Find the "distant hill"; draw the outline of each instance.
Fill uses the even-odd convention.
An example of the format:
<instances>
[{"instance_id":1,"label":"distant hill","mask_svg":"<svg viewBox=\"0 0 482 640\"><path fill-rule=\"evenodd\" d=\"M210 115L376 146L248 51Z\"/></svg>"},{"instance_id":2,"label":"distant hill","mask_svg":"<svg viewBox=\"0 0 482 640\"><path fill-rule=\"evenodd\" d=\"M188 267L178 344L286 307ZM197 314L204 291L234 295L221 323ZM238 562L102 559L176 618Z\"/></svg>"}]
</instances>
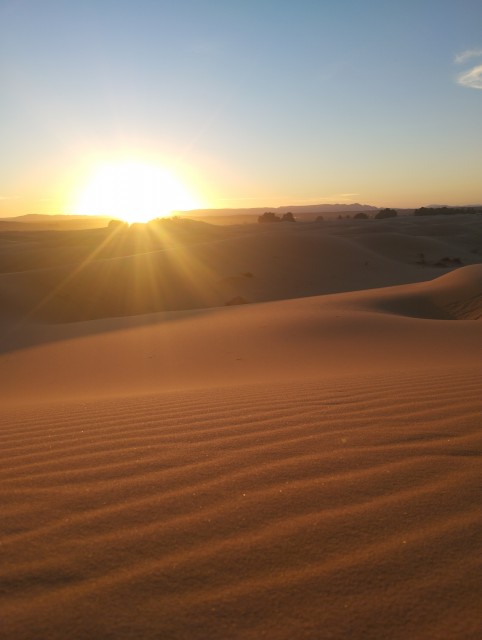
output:
<instances>
[{"instance_id":1,"label":"distant hill","mask_svg":"<svg viewBox=\"0 0 482 640\"><path fill-rule=\"evenodd\" d=\"M10 221L29 222L39 222L52 220L73 219L85 218L87 216L75 215L64 215L58 214L53 215L43 214L26 214L18 216L5 218Z\"/></svg>"},{"instance_id":2,"label":"distant hill","mask_svg":"<svg viewBox=\"0 0 482 640\"><path fill-rule=\"evenodd\" d=\"M350 217L360 212L372 213L379 210L375 206L357 203L344 204L338 203L330 204L296 205L287 205L276 207L203 209L176 211L172 214L185 218L193 218L217 225L250 224L257 222L258 216L267 211L272 211L280 216L291 211L299 221L313 221L321 214L325 217L331 218L342 214ZM66 215L26 214L20 216L0 218L0 231L35 231L46 230L50 231L63 230L92 229L106 227L111 219L106 217L78 215Z\"/></svg>"},{"instance_id":3,"label":"distant hill","mask_svg":"<svg viewBox=\"0 0 482 640\"><path fill-rule=\"evenodd\" d=\"M202 217L219 216L225 217L232 216L259 215L266 211L270 211L282 214L290 211L295 214L310 213L315 214L332 213L336 214L341 213L378 211L378 207L356 203L348 204L340 204L290 205L275 207L270 206L250 208L231 208L209 209L198 209L186 211L178 211L174 214Z\"/></svg>"},{"instance_id":4,"label":"distant hill","mask_svg":"<svg viewBox=\"0 0 482 640\"><path fill-rule=\"evenodd\" d=\"M106 227L111 218L92 216L69 215L26 214L21 216L9 217L0 219L0 231L59 230L91 229L96 228Z\"/></svg>"},{"instance_id":5,"label":"distant hill","mask_svg":"<svg viewBox=\"0 0 482 640\"><path fill-rule=\"evenodd\" d=\"M279 207L275 210L281 213L283 213L290 211L294 213L306 213L310 212L315 213L329 213L352 212L360 212L377 211L378 207L356 203L352 204L323 204L313 205L291 206L285 206Z\"/></svg>"},{"instance_id":6,"label":"distant hill","mask_svg":"<svg viewBox=\"0 0 482 640\"><path fill-rule=\"evenodd\" d=\"M55 214L51 215L45 214L25 214L18 216L5 218L1 218L1 220L9 221L26 222L26 223L53 222L69 221L78 220L90 222L100 220L108 220L112 219L104 216L94 216L71 214Z\"/></svg>"}]
</instances>

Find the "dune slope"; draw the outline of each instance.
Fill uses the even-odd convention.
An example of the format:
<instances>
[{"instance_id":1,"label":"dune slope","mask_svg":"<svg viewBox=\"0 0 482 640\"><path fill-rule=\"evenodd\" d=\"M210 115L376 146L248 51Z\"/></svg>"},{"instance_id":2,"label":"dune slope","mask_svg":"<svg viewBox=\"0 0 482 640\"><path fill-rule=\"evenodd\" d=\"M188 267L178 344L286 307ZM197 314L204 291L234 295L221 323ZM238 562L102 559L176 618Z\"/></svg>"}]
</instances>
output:
<instances>
[{"instance_id":1,"label":"dune slope","mask_svg":"<svg viewBox=\"0 0 482 640\"><path fill-rule=\"evenodd\" d=\"M471 265L430 282L366 291L173 314L162 314L57 325L5 325L3 336L4 353L0 358L0 397L4 403L49 401L59 397L97 397L254 382L300 379L316 376L338 376L358 372L436 369L451 364L476 366L482 359L481 323L476 320L452 320L456 315L453 309L471 310L470 316L478 317L482 282L482 265Z\"/></svg>"}]
</instances>

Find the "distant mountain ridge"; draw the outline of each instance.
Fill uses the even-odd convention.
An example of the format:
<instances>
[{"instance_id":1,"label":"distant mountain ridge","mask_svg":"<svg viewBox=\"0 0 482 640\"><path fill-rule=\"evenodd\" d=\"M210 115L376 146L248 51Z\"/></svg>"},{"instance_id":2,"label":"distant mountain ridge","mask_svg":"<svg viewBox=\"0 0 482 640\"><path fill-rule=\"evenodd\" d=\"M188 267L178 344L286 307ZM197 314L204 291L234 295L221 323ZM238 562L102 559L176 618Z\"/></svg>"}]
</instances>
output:
<instances>
[{"instance_id":1,"label":"distant mountain ridge","mask_svg":"<svg viewBox=\"0 0 482 640\"><path fill-rule=\"evenodd\" d=\"M110 220L111 218L104 216L94 216L74 214L23 214L23 215L1 218L0 220L9 221L25 222L32 223L49 221L74 220L92 220L93 218L101 220Z\"/></svg>"},{"instance_id":2,"label":"distant mountain ridge","mask_svg":"<svg viewBox=\"0 0 482 640\"><path fill-rule=\"evenodd\" d=\"M332 212L330 213L346 212L377 211L378 207L358 203L346 204L338 204L299 205L297 206L282 206L275 209L280 212L285 212L292 211L293 213L297 212L301 213L302 212L324 213Z\"/></svg>"},{"instance_id":3,"label":"distant mountain ridge","mask_svg":"<svg viewBox=\"0 0 482 640\"><path fill-rule=\"evenodd\" d=\"M286 213L290 211L293 213L311 213L315 214L330 213L340 213L377 211L379 208L374 206L356 203L346 204L335 203L337 204L290 205L286 205L275 207L236 208L197 209L186 211L176 211L175 214L188 214L196 216L214 216L247 215L256 215L268 211L280 213Z\"/></svg>"},{"instance_id":4,"label":"distant mountain ridge","mask_svg":"<svg viewBox=\"0 0 482 640\"><path fill-rule=\"evenodd\" d=\"M357 203L347 204L337 204L291 205L287 205L276 207L234 208L216 208L172 211L173 215L191 215L197 217L247 215L258 215L266 211L273 211L281 214L289 212L296 213L311 213L315 214L328 213L341 213L378 211L379 207ZM39 214L32 213L16 216L0 218L0 221L23 223L49 223L74 221L87 222L106 223L111 219L116 217L70 214Z\"/></svg>"},{"instance_id":5,"label":"distant mountain ridge","mask_svg":"<svg viewBox=\"0 0 482 640\"><path fill-rule=\"evenodd\" d=\"M0 218L0 231L19 231L56 230L72 230L89 229L106 227L111 218L107 218L98 216L75 215L39 214L25 214L23 215Z\"/></svg>"},{"instance_id":6,"label":"distant mountain ridge","mask_svg":"<svg viewBox=\"0 0 482 640\"><path fill-rule=\"evenodd\" d=\"M336 203L328 204L296 205L286 205L275 207L218 208L212 208L172 211L173 215L201 217L256 216L268 211L280 214L291 212L295 214L338 214L342 213L375 212L383 208L367 204L353 203L348 204ZM95 220L96 226L106 225L114 216L93 216L73 214L24 214L24 215L0 218L0 222L49 224L78 221L81 226L85 221L91 223ZM482 204L458 205L429 204L423 206L427 209L433 209L481 208ZM400 212L413 212L416 208L410 208L392 207Z\"/></svg>"}]
</instances>

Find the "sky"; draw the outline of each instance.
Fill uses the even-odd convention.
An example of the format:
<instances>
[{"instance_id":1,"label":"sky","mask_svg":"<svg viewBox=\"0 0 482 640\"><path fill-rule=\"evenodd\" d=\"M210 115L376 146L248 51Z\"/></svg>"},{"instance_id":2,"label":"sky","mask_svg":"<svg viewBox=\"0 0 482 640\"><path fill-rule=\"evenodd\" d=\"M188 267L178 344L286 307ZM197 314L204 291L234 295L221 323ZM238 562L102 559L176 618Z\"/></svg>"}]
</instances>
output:
<instances>
[{"instance_id":1,"label":"sky","mask_svg":"<svg viewBox=\"0 0 482 640\"><path fill-rule=\"evenodd\" d=\"M0 217L30 213L72 213L73 198L98 165L132 160L163 167L181 180L200 207L226 208L356 202L378 206L416 207L429 204L473 204L482 202L482 1L476 0L182 0L0 0Z\"/></svg>"}]
</instances>

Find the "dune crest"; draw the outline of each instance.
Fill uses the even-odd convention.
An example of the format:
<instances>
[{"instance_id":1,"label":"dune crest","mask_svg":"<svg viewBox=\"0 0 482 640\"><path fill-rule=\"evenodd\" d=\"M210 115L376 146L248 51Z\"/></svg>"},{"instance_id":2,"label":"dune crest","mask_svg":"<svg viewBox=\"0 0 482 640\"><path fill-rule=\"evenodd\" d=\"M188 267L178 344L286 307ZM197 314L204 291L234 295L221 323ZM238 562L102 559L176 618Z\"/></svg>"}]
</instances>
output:
<instances>
[{"instance_id":1,"label":"dune crest","mask_svg":"<svg viewBox=\"0 0 482 640\"><path fill-rule=\"evenodd\" d=\"M471 265L458 269L429 282L384 289L373 293L363 294L357 297L365 308L377 309L403 316L439 320L479 320L482 316L482 265Z\"/></svg>"}]
</instances>

